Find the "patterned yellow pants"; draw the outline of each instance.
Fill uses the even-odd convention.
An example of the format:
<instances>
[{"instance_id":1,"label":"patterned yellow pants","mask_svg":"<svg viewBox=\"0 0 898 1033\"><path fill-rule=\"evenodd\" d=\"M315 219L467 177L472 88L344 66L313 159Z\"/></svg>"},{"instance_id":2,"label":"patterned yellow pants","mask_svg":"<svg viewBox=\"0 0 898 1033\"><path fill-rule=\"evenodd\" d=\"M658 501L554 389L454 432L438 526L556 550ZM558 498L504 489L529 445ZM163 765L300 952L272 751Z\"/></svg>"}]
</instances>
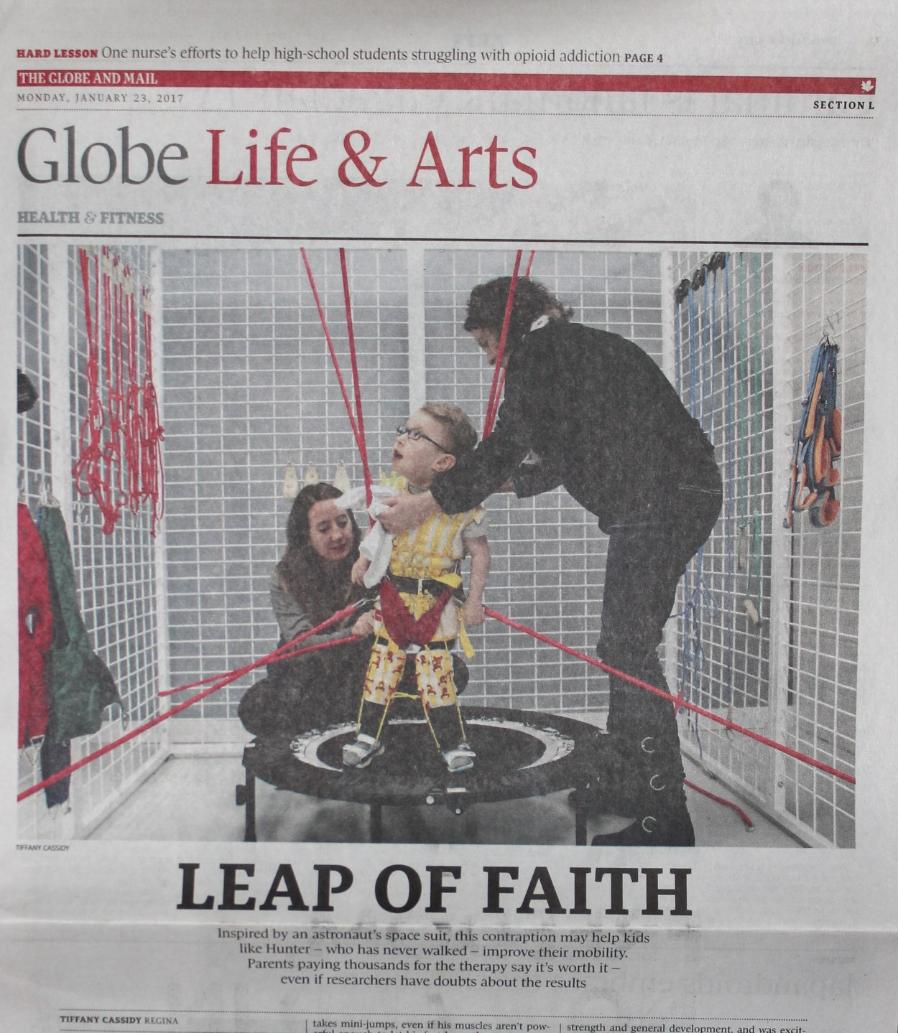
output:
<instances>
[{"instance_id":1,"label":"patterned yellow pants","mask_svg":"<svg viewBox=\"0 0 898 1033\"><path fill-rule=\"evenodd\" d=\"M454 679L452 656L443 643L435 642L413 654L417 694L426 709L455 705L457 696ZM378 637L372 648L364 684L363 700L386 706L391 701L399 686L407 663L407 653L390 640Z\"/></svg>"}]
</instances>

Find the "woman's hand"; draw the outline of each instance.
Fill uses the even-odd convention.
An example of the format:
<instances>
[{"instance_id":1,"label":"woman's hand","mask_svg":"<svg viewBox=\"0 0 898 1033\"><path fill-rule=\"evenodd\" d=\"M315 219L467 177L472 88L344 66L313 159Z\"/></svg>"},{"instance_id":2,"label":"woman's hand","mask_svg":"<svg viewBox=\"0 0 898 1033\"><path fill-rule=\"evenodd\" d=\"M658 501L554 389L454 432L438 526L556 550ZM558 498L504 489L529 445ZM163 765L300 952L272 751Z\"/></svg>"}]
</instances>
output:
<instances>
[{"instance_id":1,"label":"woman's hand","mask_svg":"<svg viewBox=\"0 0 898 1033\"><path fill-rule=\"evenodd\" d=\"M360 616L352 626L351 633L358 637L366 637L373 634L376 621L374 610L370 610Z\"/></svg>"},{"instance_id":2,"label":"woman's hand","mask_svg":"<svg viewBox=\"0 0 898 1033\"><path fill-rule=\"evenodd\" d=\"M432 516L440 512L440 508L429 491L417 495L405 494L384 500L385 508L379 517L380 522L389 533L396 534L401 533L417 526Z\"/></svg>"},{"instance_id":3,"label":"woman's hand","mask_svg":"<svg viewBox=\"0 0 898 1033\"><path fill-rule=\"evenodd\" d=\"M370 566L370 562L365 556L360 556L353 565L351 572L351 579L354 584L359 585L363 584L365 575Z\"/></svg>"}]
</instances>

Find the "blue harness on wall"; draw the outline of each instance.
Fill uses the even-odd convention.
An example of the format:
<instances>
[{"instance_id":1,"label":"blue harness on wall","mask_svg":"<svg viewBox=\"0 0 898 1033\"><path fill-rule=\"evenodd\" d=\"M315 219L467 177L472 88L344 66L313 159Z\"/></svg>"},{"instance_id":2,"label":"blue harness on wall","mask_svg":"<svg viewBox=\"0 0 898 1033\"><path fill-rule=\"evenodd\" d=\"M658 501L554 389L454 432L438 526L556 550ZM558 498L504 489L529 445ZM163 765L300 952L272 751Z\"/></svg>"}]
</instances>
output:
<instances>
[{"instance_id":1,"label":"blue harness on wall","mask_svg":"<svg viewBox=\"0 0 898 1033\"><path fill-rule=\"evenodd\" d=\"M837 405L837 347L825 333L813 354L805 398L802 403L802 416L798 427L790 471L790 479L784 524L788 528L793 527L793 513L808 510L812 524L816 527L829 526L839 517L840 504L834 491L841 475L833 464L841 456L842 438L842 417Z\"/></svg>"}]
</instances>

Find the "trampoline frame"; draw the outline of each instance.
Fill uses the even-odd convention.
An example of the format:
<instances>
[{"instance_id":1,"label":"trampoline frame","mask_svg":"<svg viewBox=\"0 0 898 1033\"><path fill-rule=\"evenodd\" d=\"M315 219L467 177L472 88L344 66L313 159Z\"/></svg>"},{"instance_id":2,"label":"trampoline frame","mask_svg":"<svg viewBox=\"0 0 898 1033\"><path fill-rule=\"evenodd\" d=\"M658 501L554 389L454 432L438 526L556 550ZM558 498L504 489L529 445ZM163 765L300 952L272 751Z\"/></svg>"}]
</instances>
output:
<instances>
[{"instance_id":1,"label":"trampoline frame","mask_svg":"<svg viewBox=\"0 0 898 1033\"><path fill-rule=\"evenodd\" d=\"M476 737L476 731L527 736L541 745L543 750L521 767L501 771L481 765L469 771L452 773L428 763L422 771L411 765L399 775L387 770L379 757L364 771L345 769L318 755L323 746L332 751L355 734L355 725L347 722L302 732L255 739L246 745L243 753L244 783L236 785L236 804L245 807L244 842L257 842L256 781L260 779L278 789L329 800L340 800L368 805L369 841L383 842L383 806L410 807L443 803L457 816L471 805L537 796L572 789L575 845L586 845L588 804L597 766L596 759L607 736L599 727L573 718L504 708L467 706L463 710L466 725ZM422 717L393 719L390 726L419 724L425 733L425 722ZM430 751L428 760L438 755Z\"/></svg>"}]
</instances>

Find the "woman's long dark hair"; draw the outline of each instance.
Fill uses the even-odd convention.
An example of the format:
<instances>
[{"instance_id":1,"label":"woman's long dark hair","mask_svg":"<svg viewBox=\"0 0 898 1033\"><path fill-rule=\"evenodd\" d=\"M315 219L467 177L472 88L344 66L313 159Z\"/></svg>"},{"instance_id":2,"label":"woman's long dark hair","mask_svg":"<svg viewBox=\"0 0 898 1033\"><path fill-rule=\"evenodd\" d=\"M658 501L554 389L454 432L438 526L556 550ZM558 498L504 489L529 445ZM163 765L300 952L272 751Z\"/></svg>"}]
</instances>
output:
<instances>
[{"instance_id":1,"label":"woman's long dark hair","mask_svg":"<svg viewBox=\"0 0 898 1033\"><path fill-rule=\"evenodd\" d=\"M315 551L311 543L309 515L313 506L318 502L339 497L342 493L330 483L321 482L304 487L295 498L287 523L287 548L276 569L287 589L307 612L314 624L319 623L354 599L360 597L362 591L351 584L351 567L358 557L358 550L361 534L351 511L347 511L353 530L353 546L346 558L335 563L323 559Z\"/></svg>"},{"instance_id":2,"label":"woman's long dark hair","mask_svg":"<svg viewBox=\"0 0 898 1033\"><path fill-rule=\"evenodd\" d=\"M533 322L544 314L563 321L570 320L574 311L562 303L542 284L522 276L516 282L507 340L509 344L515 344L528 332ZM500 334L511 284L511 277L501 277L473 287L469 298L464 329L468 331L484 328L492 330L496 335Z\"/></svg>"}]
</instances>

